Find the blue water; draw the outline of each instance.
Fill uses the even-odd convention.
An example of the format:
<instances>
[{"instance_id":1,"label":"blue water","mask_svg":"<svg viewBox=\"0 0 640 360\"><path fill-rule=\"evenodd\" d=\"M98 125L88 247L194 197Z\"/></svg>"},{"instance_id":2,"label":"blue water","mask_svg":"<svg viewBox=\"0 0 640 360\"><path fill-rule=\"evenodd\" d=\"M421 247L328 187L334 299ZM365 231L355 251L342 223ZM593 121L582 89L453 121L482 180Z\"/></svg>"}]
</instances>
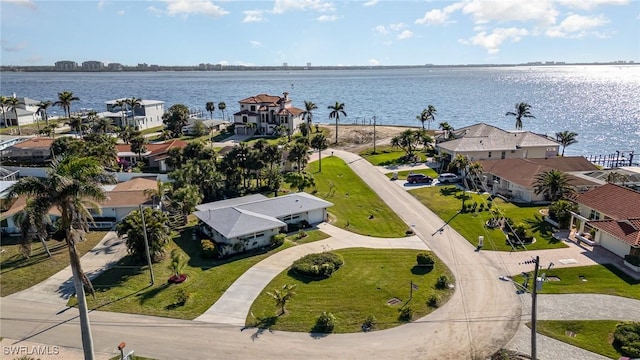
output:
<instances>
[{"instance_id":1,"label":"blue water","mask_svg":"<svg viewBox=\"0 0 640 360\"><path fill-rule=\"evenodd\" d=\"M271 71L88 73L0 73L0 93L6 97L13 93L38 100L56 100L58 91L70 91L81 100L73 104L73 112L88 107L100 111L106 109L105 101L123 97L133 97L166 101L166 107L179 103L185 104L192 110L204 110L206 102L226 102L226 114L232 114L239 110L238 100L261 93L278 95L288 91L295 107L304 108L304 101L312 101L319 107L314 113L314 122L329 123L327 107L338 101L344 103L348 116L340 119L344 123L368 121L375 115L379 124L420 126L416 116L431 103L438 111L432 128L445 121L456 128L482 122L508 129L514 129L515 119L504 114L514 109L515 104L522 101L531 104L536 119L523 119L524 129L551 135L564 130L578 132L578 143L567 148L566 155L609 154L619 150L640 152L640 66L593 66L459 68L415 69ZM49 115L62 114L62 109L54 108ZM217 111L213 117L220 118L221 114Z\"/></svg>"}]
</instances>

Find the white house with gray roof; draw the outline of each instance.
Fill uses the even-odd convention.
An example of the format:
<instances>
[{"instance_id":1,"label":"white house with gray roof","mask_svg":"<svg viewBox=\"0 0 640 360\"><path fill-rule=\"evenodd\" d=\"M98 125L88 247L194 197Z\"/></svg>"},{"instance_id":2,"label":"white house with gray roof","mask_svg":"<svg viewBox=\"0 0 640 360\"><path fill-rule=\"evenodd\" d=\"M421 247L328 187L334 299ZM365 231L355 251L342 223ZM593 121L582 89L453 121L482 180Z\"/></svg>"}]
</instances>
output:
<instances>
[{"instance_id":1,"label":"white house with gray roof","mask_svg":"<svg viewBox=\"0 0 640 360\"><path fill-rule=\"evenodd\" d=\"M302 192L272 198L268 198L259 194L198 205L194 214L200 220L200 230L218 244L223 244L232 247L234 252L240 252L257 248L268 246L272 237L282 231L287 231L288 224L297 224L305 221L311 225L323 222L327 217L327 208L333 204L309 194Z\"/></svg>"},{"instance_id":2,"label":"white house with gray roof","mask_svg":"<svg viewBox=\"0 0 640 360\"><path fill-rule=\"evenodd\" d=\"M14 93L12 97L19 99L15 109L9 105L4 105L4 111L0 113L0 125L5 126L11 126L32 124L42 120L41 116L38 112L38 105L40 101L24 97L16 97ZM15 117L17 112L17 118Z\"/></svg>"},{"instance_id":3,"label":"white house with gray roof","mask_svg":"<svg viewBox=\"0 0 640 360\"><path fill-rule=\"evenodd\" d=\"M106 102L107 111L98 114L99 117L103 117L111 119L114 125L122 128L127 125L131 126L140 130L163 126L163 121L162 117L165 111L164 102L157 100L140 100L141 106L129 109L126 105L122 108L117 104L119 100L126 100L126 97L121 99L111 100Z\"/></svg>"},{"instance_id":4,"label":"white house with gray roof","mask_svg":"<svg viewBox=\"0 0 640 360\"><path fill-rule=\"evenodd\" d=\"M447 158L452 159L459 154L465 156L471 161L495 159L522 158L549 158L557 156L560 144L556 141L545 136L528 131L507 131L484 123L480 123L452 131L448 140L440 142L436 145L437 150Z\"/></svg>"}]
</instances>

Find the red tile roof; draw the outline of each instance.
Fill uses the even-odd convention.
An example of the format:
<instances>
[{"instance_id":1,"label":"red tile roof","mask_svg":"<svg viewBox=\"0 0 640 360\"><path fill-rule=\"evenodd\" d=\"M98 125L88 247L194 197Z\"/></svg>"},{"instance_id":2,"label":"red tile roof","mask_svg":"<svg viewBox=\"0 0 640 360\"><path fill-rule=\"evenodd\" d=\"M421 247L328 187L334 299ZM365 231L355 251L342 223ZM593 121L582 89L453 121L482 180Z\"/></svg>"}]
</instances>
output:
<instances>
[{"instance_id":1,"label":"red tile roof","mask_svg":"<svg viewBox=\"0 0 640 360\"><path fill-rule=\"evenodd\" d=\"M266 94L258 94L258 95L247 98L239 101L242 104L262 104L270 106L275 106L285 99L279 96L270 95Z\"/></svg>"},{"instance_id":2,"label":"red tile roof","mask_svg":"<svg viewBox=\"0 0 640 360\"><path fill-rule=\"evenodd\" d=\"M482 160L478 161L483 167L483 172L492 174L513 183L517 184L526 188L532 188L535 181L535 175L554 169L564 172L579 171L590 171L597 170L597 167L582 156L576 156L574 157L560 157L527 159L517 158L502 159ZM570 177L570 184L575 185L594 185L598 183L575 177Z\"/></svg>"},{"instance_id":3,"label":"red tile roof","mask_svg":"<svg viewBox=\"0 0 640 360\"><path fill-rule=\"evenodd\" d=\"M151 198L142 190L134 190L132 191L110 191L106 193L107 199L99 204L102 207L122 207L137 206L141 204L151 204L152 202Z\"/></svg>"},{"instance_id":4,"label":"red tile roof","mask_svg":"<svg viewBox=\"0 0 640 360\"><path fill-rule=\"evenodd\" d=\"M171 148L177 147L178 148L183 148L187 146L187 142L178 139L174 139L169 141L161 143L146 144L145 146L150 153L149 156L154 156L160 154L165 153ZM116 146L118 153L125 152L131 152L131 144L117 144Z\"/></svg>"},{"instance_id":5,"label":"red tile roof","mask_svg":"<svg viewBox=\"0 0 640 360\"><path fill-rule=\"evenodd\" d=\"M117 184L111 191L134 191L152 189L157 189L157 181L154 179L142 177L138 177Z\"/></svg>"},{"instance_id":6,"label":"red tile roof","mask_svg":"<svg viewBox=\"0 0 640 360\"><path fill-rule=\"evenodd\" d=\"M640 218L634 218L623 221L609 220L602 220L590 221L589 225L608 233L617 238L634 247L640 247Z\"/></svg>"},{"instance_id":7,"label":"red tile roof","mask_svg":"<svg viewBox=\"0 0 640 360\"><path fill-rule=\"evenodd\" d=\"M51 138L47 138L37 137L35 138L31 138L25 141L18 143L12 146L18 148L50 148L55 139Z\"/></svg>"},{"instance_id":8,"label":"red tile roof","mask_svg":"<svg viewBox=\"0 0 640 360\"><path fill-rule=\"evenodd\" d=\"M608 183L579 195L575 199L575 201L599 212L615 220L622 220L634 218L640 218L640 192L618 185Z\"/></svg>"}]
</instances>

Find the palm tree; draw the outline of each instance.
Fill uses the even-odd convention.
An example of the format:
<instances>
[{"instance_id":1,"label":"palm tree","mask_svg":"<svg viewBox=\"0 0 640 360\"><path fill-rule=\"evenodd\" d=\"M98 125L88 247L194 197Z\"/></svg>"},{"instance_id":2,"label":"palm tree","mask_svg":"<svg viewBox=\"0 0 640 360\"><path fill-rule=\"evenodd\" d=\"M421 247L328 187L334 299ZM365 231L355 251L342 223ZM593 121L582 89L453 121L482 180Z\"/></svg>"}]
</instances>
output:
<instances>
[{"instance_id":1,"label":"palm tree","mask_svg":"<svg viewBox=\"0 0 640 360\"><path fill-rule=\"evenodd\" d=\"M504 115L509 116L515 116L516 120L515 126L517 130L522 129L522 118L535 118L530 111L531 107L528 103L520 102L515 105L516 112L508 112Z\"/></svg>"},{"instance_id":2,"label":"palm tree","mask_svg":"<svg viewBox=\"0 0 640 360\"><path fill-rule=\"evenodd\" d=\"M574 188L572 187L566 174L556 169L537 174L534 178L534 184L533 188L536 195L543 194L552 201L556 201L560 197L575 192Z\"/></svg>"},{"instance_id":3,"label":"palm tree","mask_svg":"<svg viewBox=\"0 0 640 360\"><path fill-rule=\"evenodd\" d=\"M145 226L142 225L142 218L139 210L134 210L128 215L117 225L116 230L119 236L127 235L126 244L129 254L135 259L139 261L144 261L146 256L145 237L145 229L147 234L146 240L149 247L149 253L153 261L157 262L163 259L165 255L166 248L171 238L168 215L161 210L145 207L142 209L144 216Z\"/></svg>"},{"instance_id":4,"label":"palm tree","mask_svg":"<svg viewBox=\"0 0 640 360\"><path fill-rule=\"evenodd\" d=\"M125 144L129 144L130 143L132 138L133 138L141 132L137 131L132 127L127 125L119 131L118 136Z\"/></svg>"},{"instance_id":5,"label":"palm tree","mask_svg":"<svg viewBox=\"0 0 640 360\"><path fill-rule=\"evenodd\" d=\"M148 139L142 135L141 134L136 136L135 136L130 139L131 146L131 150L132 152L137 154L140 161L141 159L142 162L142 154L147 152L147 149L145 145L148 143Z\"/></svg>"},{"instance_id":6,"label":"palm tree","mask_svg":"<svg viewBox=\"0 0 640 360\"><path fill-rule=\"evenodd\" d=\"M91 219L89 207L99 211L97 202L106 200L106 194L98 179L104 179L104 170L95 159L84 157L65 157L53 162L46 178L23 177L9 189L9 195L13 197L18 196L26 196L32 200L34 208L47 213L51 207L56 207L61 214L58 230L62 230L68 248L71 268L73 275L73 282L77 298L84 355L85 359L94 359L93 343L85 295L85 286L93 295L94 291L89 279L82 270L79 255L76 248L76 243L81 240L88 229L88 223Z\"/></svg>"},{"instance_id":7,"label":"palm tree","mask_svg":"<svg viewBox=\"0 0 640 360\"><path fill-rule=\"evenodd\" d=\"M135 125L136 129L139 127L136 121L135 120L135 109L138 108L142 106L142 99L134 97L133 97L129 99L125 99L124 102L128 105L130 110L131 110L131 114L132 120Z\"/></svg>"},{"instance_id":8,"label":"palm tree","mask_svg":"<svg viewBox=\"0 0 640 360\"><path fill-rule=\"evenodd\" d=\"M14 97L10 97L7 101L7 103L9 106L11 110L13 110L19 135L22 135L21 130L18 114L18 105L20 104L20 100L18 98Z\"/></svg>"},{"instance_id":9,"label":"palm tree","mask_svg":"<svg viewBox=\"0 0 640 360\"><path fill-rule=\"evenodd\" d=\"M320 133L316 133L314 137L311 140L311 147L314 149L318 150L319 172L323 171L322 170L321 165L321 151L327 149L328 147L328 142L324 134Z\"/></svg>"},{"instance_id":10,"label":"palm tree","mask_svg":"<svg viewBox=\"0 0 640 360\"><path fill-rule=\"evenodd\" d=\"M304 102L305 106L305 110L302 113L302 119L304 120L306 119L307 127L310 131L312 122L313 116L312 111L317 109L317 108L316 104L311 101L306 101Z\"/></svg>"},{"instance_id":11,"label":"palm tree","mask_svg":"<svg viewBox=\"0 0 640 360\"><path fill-rule=\"evenodd\" d=\"M95 123L94 128L93 130L101 134L105 134L112 131L115 128L112 123L112 120L108 118L101 117L100 116Z\"/></svg>"},{"instance_id":12,"label":"palm tree","mask_svg":"<svg viewBox=\"0 0 640 360\"><path fill-rule=\"evenodd\" d=\"M49 257L52 256L45 240L48 235L47 225L51 222L47 212L36 208L33 202L29 201L22 211L14 215L14 223L16 223L21 232L20 251L25 258L29 258L31 254L31 245L35 237L39 239Z\"/></svg>"},{"instance_id":13,"label":"palm tree","mask_svg":"<svg viewBox=\"0 0 640 360\"><path fill-rule=\"evenodd\" d=\"M484 170L482 164L476 161L471 163L468 166L468 176L471 181L474 185L477 184L477 181L480 180ZM474 187L477 189L477 186Z\"/></svg>"},{"instance_id":14,"label":"palm tree","mask_svg":"<svg viewBox=\"0 0 640 360\"><path fill-rule=\"evenodd\" d=\"M144 190L144 194L152 198L153 199L153 203L154 207L157 199L158 204L162 203L162 201L168 192L170 192L172 188L172 183L168 182L164 182L158 179L157 182L157 187L154 189L148 189Z\"/></svg>"},{"instance_id":15,"label":"palm tree","mask_svg":"<svg viewBox=\"0 0 640 360\"><path fill-rule=\"evenodd\" d=\"M55 106L60 106L63 110L65 114L65 117L68 118L71 116L71 111L70 109L73 102L73 101L77 101L81 100L78 97L74 96L72 92L66 91L62 91L64 92L58 93L58 101L52 104Z\"/></svg>"},{"instance_id":16,"label":"palm tree","mask_svg":"<svg viewBox=\"0 0 640 360\"><path fill-rule=\"evenodd\" d=\"M459 172L461 173L466 172L467 167L471 164L469 160L466 156L459 154L458 153L450 163L449 166L449 170L451 171L455 169Z\"/></svg>"},{"instance_id":17,"label":"palm tree","mask_svg":"<svg viewBox=\"0 0 640 360\"><path fill-rule=\"evenodd\" d=\"M218 104L218 108L222 113L222 119L224 120L225 115L224 112L225 108L226 110L226 106L225 102L219 102Z\"/></svg>"},{"instance_id":18,"label":"palm tree","mask_svg":"<svg viewBox=\"0 0 640 360\"><path fill-rule=\"evenodd\" d=\"M579 135L577 133L569 131L561 131L563 132L558 132L555 134L558 141L563 147L561 156L564 156L565 150L566 147L574 144L578 142L579 141L575 138Z\"/></svg>"},{"instance_id":19,"label":"palm tree","mask_svg":"<svg viewBox=\"0 0 640 360\"><path fill-rule=\"evenodd\" d=\"M300 173L302 169L306 164L308 160L308 153L307 155L308 147L306 144L300 143L295 143L289 151L287 158L288 161L297 163L297 172Z\"/></svg>"},{"instance_id":20,"label":"palm tree","mask_svg":"<svg viewBox=\"0 0 640 360\"><path fill-rule=\"evenodd\" d=\"M77 136L82 137L84 128L85 127L81 118L79 117L72 117L68 119L68 120L65 124L70 126L71 130L75 132Z\"/></svg>"},{"instance_id":21,"label":"palm tree","mask_svg":"<svg viewBox=\"0 0 640 360\"><path fill-rule=\"evenodd\" d=\"M252 130L253 130L254 135L257 128L257 124L252 122L250 122L245 124L245 134L248 135L249 131Z\"/></svg>"},{"instance_id":22,"label":"palm tree","mask_svg":"<svg viewBox=\"0 0 640 360\"><path fill-rule=\"evenodd\" d=\"M430 125L431 121L435 120L435 115L437 112L436 108L432 105L428 105L428 108L423 110L420 115L415 117L422 123L422 129L424 132L424 123L427 122L428 124L428 129L430 129Z\"/></svg>"},{"instance_id":23,"label":"palm tree","mask_svg":"<svg viewBox=\"0 0 640 360\"><path fill-rule=\"evenodd\" d=\"M335 105L328 106L328 109L332 110L329 115L330 120L335 118L335 142L337 145L338 141L338 125L340 117L340 113L346 117L347 115L344 109L345 104L336 101Z\"/></svg>"},{"instance_id":24,"label":"palm tree","mask_svg":"<svg viewBox=\"0 0 640 360\"><path fill-rule=\"evenodd\" d=\"M205 108L210 114L210 118L213 119L213 114L216 109L215 103L213 102L207 102Z\"/></svg>"},{"instance_id":25,"label":"palm tree","mask_svg":"<svg viewBox=\"0 0 640 360\"><path fill-rule=\"evenodd\" d=\"M1 96L0 99L0 108L2 113L2 117L5 127L5 128L9 126L7 122L6 116L6 112L8 107L8 100L10 99L4 96Z\"/></svg>"},{"instance_id":26,"label":"palm tree","mask_svg":"<svg viewBox=\"0 0 640 360\"><path fill-rule=\"evenodd\" d=\"M280 312L279 316L285 314L286 310L286 305L294 298L296 294L295 289L297 288L297 284L284 284L281 289L276 289L272 292L266 293L270 296L275 300L276 306L280 308Z\"/></svg>"},{"instance_id":27,"label":"palm tree","mask_svg":"<svg viewBox=\"0 0 640 360\"><path fill-rule=\"evenodd\" d=\"M48 108L53 104L51 101L47 100L41 102L37 104L38 108L37 108L36 112L40 114L41 118L45 118L46 125L49 125L49 123Z\"/></svg>"}]
</instances>

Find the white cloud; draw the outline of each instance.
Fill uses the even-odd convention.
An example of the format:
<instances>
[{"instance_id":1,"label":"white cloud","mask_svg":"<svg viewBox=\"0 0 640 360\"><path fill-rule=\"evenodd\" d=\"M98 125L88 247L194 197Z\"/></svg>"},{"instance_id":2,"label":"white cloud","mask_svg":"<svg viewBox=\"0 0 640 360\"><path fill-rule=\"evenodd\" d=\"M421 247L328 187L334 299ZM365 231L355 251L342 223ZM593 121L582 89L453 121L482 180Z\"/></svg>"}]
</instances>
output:
<instances>
[{"instance_id":1,"label":"white cloud","mask_svg":"<svg viewBox=\"0 0 640 360\"><path fill-rule=\"evenodd\" d=\"M548 37L569 38L578 38L583 37L588 34L588 31L606 24L610 22L602 15L596 16L585 16L574 14L568 16L557 26L553 26L547 29L545 33Z\"/></svg>"},{"instance_id":2,"label":"white cloud","mask_svg":"<svg viewBox=\"0 0 640 360\"><path fill-rule=\"evenodd\" d=\"M434 9L429 11L421 18L415 21L416 24L426 24L431 25L442 24L450 22L449 16L456 11L461 9L464 5L464 3L460 2L448 6L442 9Z\"/></svg>"},{"instance_id":3,"label":"white cloud","mask_svg":"<svg viewBox=\"0 0 640 360\"><path fill-rule=\"evenodd\" d=\"M190 14L202 14L213 17L219 17L228 14L229 12L216 5L212 2L207 0L164 0L167 4L167 13L172 16L179 15L187 16Z\"/></svg>"},{"instance_id":4,"label":"white cloud","mask_svg":"<svg viewBox=\"0 0 640 360\"><path fill-rule=\"evenodd\" d=\"M163 11L153 6L149 6L147 9L147 11L154 15L159 16L163 15Z\"/></svg>"},{"instance_id":5,"label":"white cloud","mask_svg":"<svg viewBox=\"0 0 640 360\"><path fill-rule=\"evenodd\" d=\"M400 22L401 23L391 24L390 23L389 27L391 30L398 31L406 27L406 25L404 23Z\"/></svg>"},{"instance_id":6,"label":"white cloud","mask_svg":"<svg viewBox=\"0 0 640 360\"><path fill-rule=\"evenodd\" d=\"M30 0L2 0L3 3L13 4L15 5L24 7L35 10L37 6L34 1Z\"/></svg>"},{"instance_id":7,"label":"white cloud","mask_svg":"<svg viewBox=\"0 0 640 360\"><path fill-rule=\"evenodd\" d=\"M602 5L615 5L613 6L621 5L625 5L629 3L629 0L556 0L558 4L568 7L573 8L584 10L589 10Z\"/></svg>"},{"instance_id":8,"label":"white cloud","mask_svg":"<svg viewBox=\"0 0 640 360\"><path fill-rule=\"evenodd\" d=\"M366 2L362 5L366 7L374 6L380 1L378 0L371 0Z\"/></svg>"},{"instance_id":9,"label":"white cloud","mask_svg":"<svg viewBox=\"0 0 640 360\"><path fill-rule=\"evenodd\" d=\"M252 40L251 42L250 40L251 47L254 48L258 48L263 47L263 44L262 43L258 41Z\"/></svg>"},{"instance_id":10,"label":"white cloud","mask_svg":"<svg viewBox=\"0 0 640 360\"><path fill-rule=\"evenodd\" d=\"M99 0L101 1L98 1L97 6L98 10L102 10L107 4L107 2L103 0Z\"/></svg>"},{"instance_id":11,"label":"white cloud","mask_svg":"<svg viewBox=\"0 0 640 360\"><path fill-rule=\"evenodd\" d=\"M121 16L125 15L125 10L119 10L117 13L117 15Z\"/></svg>"},{"instance_id":12,"label":"white cloud","mask_svg":"<svg viewBox=\"0 0 640 360\"><path fill-rule=\"evenodd\" d=\"M388 34L389 32L383 25L379 25L374 28L375 30L376 31L381 34Z\"/></svg>"},{"instance_id":13,"label":"white cloud","mask_svg":"<svg viewBox=\"0 0 640 360\"><path fill-rule=\"evenodd\" d=\"M409 30L404 30L399 34L397 38L400 40L403 40L411 38L414 36L413 32L412 32Z\"/></svg>"},{"instance_id":14,"label":"white cloud","mask_svg":"<svg viewBox=\"0 0 640 360\"><path fill-rule=\"evenodd\" d=\"M373 66L377 66L380 65L380 62L377 60L373 58L372 58L368 60L369 65Z\"/></svg>"},{"instance_id":15,"label":"white cloud","mask_svg":"<svg viewBox=\"0 0 640 360\"><path fill-rule=\"evenodd\" d=\"M474 45L483 47L487 50L489 54L497 54L500 50L502 43L510 39L513 42L519 42L523 36L526 36L530 33L525 29L511 28L496 28L489 34L485 31L481 32L466 40L458 40L462 43L468 45Z\"/></svg>"},{"instance_id":16,"label":"white cloud","mask_svg":"<svg viewBox=\"0 0 640 360\"><path fill-rule=\"evenodd\" d=\"M274 5L272 12L277 14L281 14L290 11L299 11L310 10L322 12L329 11L335 11L334 5L330 2L319 0L275 0Z\"/></svg>"},{"instance_id":17,"label":"white cloud","mask_svg":"<svg viewBox=\"0 0 640 360\"><path fill-rule=\"evenodd\" d=\"M484 24L492 21L503 22L509 22L513 21L524 22L533 22L542 25L550 25L555 23L558 12L553 6L552 0L538 0L534 1L528 0L510 0L506 1L486 0L472 0L462 8L463 13L471 15L476 24Z\"/></svg>"},{"instance_id":18,"label":"white cloud","mask_svg":"<svg viewBox=\"0 0 640 360\"><path fill-rule=\"evenodd\" d=\"M321 22L325 22L336 21L338 18L338 16L334 15L322 15L318 17L317 20Z\"/></svg>"},{"instance_id":19,"label":"white cloud","mask_svg":"<svg viewBox=\"0 0 640 360\"><path fill-rule=\"evenodd\" d=\"M260 22L265 21L262 10L247 10L243 12L245 16L243 20L241 21L244 23L256 22Z\"/></svg>"},{"instance_id":20,"label":"white cloud","mask_svg":"<svg viewBox=\"0 0 640 360\"><path fill-rule=\"evenodd\" d=\"M5 40L0 41L0 42L2 50L9 52L17 52L25 49L29 46L27 42L11 43Z\"/></svg>"}]
</instances>

